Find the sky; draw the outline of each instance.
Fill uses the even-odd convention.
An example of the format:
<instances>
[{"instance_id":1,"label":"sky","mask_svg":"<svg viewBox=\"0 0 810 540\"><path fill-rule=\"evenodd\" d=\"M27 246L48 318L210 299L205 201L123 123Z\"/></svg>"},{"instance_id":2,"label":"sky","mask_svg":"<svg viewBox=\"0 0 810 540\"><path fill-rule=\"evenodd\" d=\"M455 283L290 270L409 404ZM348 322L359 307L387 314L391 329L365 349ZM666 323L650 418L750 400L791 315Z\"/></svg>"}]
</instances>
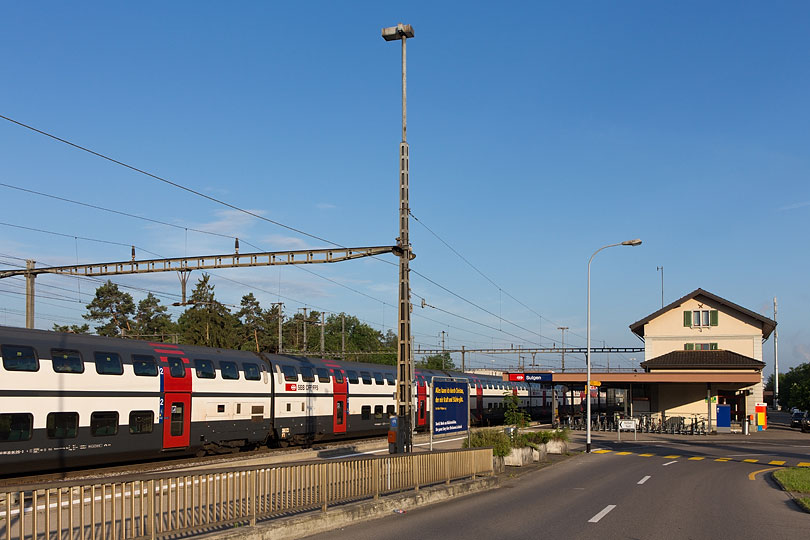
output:
<instances>
[{"instance_id":1,"label":"sky","mask_svg":"<svg viewBox=\"0 0 810 540\"><path fill-rule=\"evenodd\" d=\"M414 347L431 348L459 348L560 346L561 326L567 326L566 345L585 346L588 259L601 246L639 237L644 244L601 251L591 265L592 344L619 347L643 346L627 326L661 308L662 287L666 305L699 287L773 319L773 297L778 297L780 371L810 360L807 232L810 224L810 5L806 2L407 2L147 2L2 3L0 114L226 203L230 208L0 118L0 269L17 268L30 258L45 266L130 260L132 244L139 259L232 253L236 236L242 252L394 245L398 234L398 147L401 137L400 44L383 41L380 28L401 22L415 27L407 51L410 188ZM265 305L282 300L287 316L302 308L355 315L379 330L396 329L398 269L394 255L335 264L210 271L218 300L234 306L250 291ZM36 328L78 323L99 282L40 275L37 283ZM112 278L138 301L152 290L166 305L180 300L179 279L172 273ZM0 279L0 325L25 326L24 279ZM517 356L468 355L470 367L514 367ZM636 368L643 353L611 354L611 367ZM557 369L559 355L537 355L537 367ZM773 372L772 337L763 345L766 374ZM566 355L566 367L584 367L584 355ZM594 354L594 367L606 367L607 357ZM138 219L76 203L137 215Z\"/></svg>"}]
</instances>

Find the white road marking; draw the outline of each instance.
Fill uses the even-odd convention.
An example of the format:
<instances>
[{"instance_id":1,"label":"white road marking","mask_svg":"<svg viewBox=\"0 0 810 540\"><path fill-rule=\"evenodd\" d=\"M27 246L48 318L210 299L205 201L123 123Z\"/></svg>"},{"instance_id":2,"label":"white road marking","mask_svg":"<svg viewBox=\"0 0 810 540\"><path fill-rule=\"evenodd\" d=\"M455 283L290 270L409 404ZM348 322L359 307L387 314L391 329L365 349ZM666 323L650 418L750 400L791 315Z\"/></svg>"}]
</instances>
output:
<instances>
[{"instance_id":1,"label":"white road marking","mask_svg":"<svg viewBox=\"0 0 810 540\"><path fill-rule=\"evenodd\" d=\"M590 519L588 522L593 523L597 523L606 515L616 507L616 505L608 505L601 511Z\"/></svg>"},{"instance_id":2,"label":"white road marking","mask_svg":"<svg viewBox=\"0 0 810 540\"><path fill-rule=\"evenodd\" d=\"M673 461L668 462L664 464L663 465L663 466L667 466L678 462L677 460L673 460Z\"/></svg>"},{"instance_id":3,"label":"white road marking","mask_svg":"<svg viewBox=\"0 0 810 540\"><path fill-rule=\"evenodd\" d=\"M648 476L643 477L640 481L637 482L638 485L640 485L644 484L647 480L651 478L652 477L648 475Z\"/></svg>"}]
</instances>

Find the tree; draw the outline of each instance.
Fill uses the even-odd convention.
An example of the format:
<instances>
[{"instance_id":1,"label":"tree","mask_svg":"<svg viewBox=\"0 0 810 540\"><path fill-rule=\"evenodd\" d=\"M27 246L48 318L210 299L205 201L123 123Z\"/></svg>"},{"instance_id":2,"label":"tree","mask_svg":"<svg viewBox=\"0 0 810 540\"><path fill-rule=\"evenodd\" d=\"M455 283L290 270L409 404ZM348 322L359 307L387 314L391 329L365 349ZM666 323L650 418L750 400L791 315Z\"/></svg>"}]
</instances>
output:
<instances>
[{"instance_id":1,"label":"tree","mask_svg":"<svg viewBox=\"0 0 810 540\"><path fill-rule=\"evenodd\" d=\"M528 418L527 414L519 409L519 397L510 391L504 392L504 393L503 401L505 409L504 414L504 420L506 424L518 427L524 427L528 425Z\"/></svg>"},{"instance_id":2,"label":"tree","mask_svg":"<svg viewBox=\"0 0 810 540\"><path fill-rule=\"evenodd\" d=\"M263 310L253 293L249 293L241 299L241 308L235 315L241 321L239 341L241 350L256 350L258 345L259 351L276 351L278 342L277 334L278 314L278 307L274 306L269 310Z\"/></svg>"},{"instance_id":3,"label":"tree","mask_svg":"<svg viewBox=\"0 0 810 540\"><path fill-rule=\"evenodd\" d=\"M104 323L95 327L98 335L110 337L120 336L123 330L132 332L132 326L130 318L135 313L135 306L131 295L120 291L117 285L109 281L97 288L95 297L87 307L88 313L82 316L87 320Z\"/></svg>"},{"instance_id":4,"label":"tree","mask_svg":"<svg viewBox=\"0 0 810 540\"><path fill-rule=\"evenodd\" d=\"M75 325L77 324L69 325L63 325L53 324L53 331L58 332L64 332L78 334L89 334L89 324Z\"/></svg>"},{"instance_id":5,"label":"tree","mask_svg":"<svg viewBox=\"0 0 810 540\"><path fill-rule=\"evenodd\" d=\"M171 317L167 312L167 307L160 305L160 300L150 292L145 299L141 300L138 304L137 312L135 316L135 334L158 335L173 333L176 329Z\"/></svg>"},{"instance_id":6,"label":"tree","mask_svg":"<svg viewBox=\"0 0 810 540\"><path fill-rule=\"evenodd\" d=\"M183 343L197 345L230 349L239 349L239 333L240 321L222 304L214 299L214 286L209 283L210 275L204 273L192 292L190 300L194 305L187 310L178 318L178 325Z\"/></svg>"},{"instance_id":7,"label":"tree","mask_svg":"<svg viewBox=\"0 0 810 540\"><path fill-rule=\"evenodd\" d=\"M416 362L416 366L424 369L445 370L458 370L451 357L449 352L446 352L423 357L422 360Z\"/></svg>"},{"instance_id":8,"label":"tree","mask_svg":"<svg viewBox=\"0 0 810 540\"><path fill-rule=\"evenodd\" d=\"M780 390L779 403L786 407L797 407L802 410L810 410L810 363L804 363L790 369L784 376L780 376Z\"/></svg>"}]
</instances>

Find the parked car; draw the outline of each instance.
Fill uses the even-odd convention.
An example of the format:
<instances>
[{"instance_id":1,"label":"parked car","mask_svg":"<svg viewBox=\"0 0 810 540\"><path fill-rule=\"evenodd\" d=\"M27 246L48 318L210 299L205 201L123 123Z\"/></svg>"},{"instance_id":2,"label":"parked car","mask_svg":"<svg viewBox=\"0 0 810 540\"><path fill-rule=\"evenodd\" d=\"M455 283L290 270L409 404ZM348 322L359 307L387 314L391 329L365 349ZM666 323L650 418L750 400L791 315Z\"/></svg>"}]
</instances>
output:
<instances>
[{"instance_id":1,"label":"parked car","mask_svg":"<svg viewBox=\"0 0 810 540\"><path fill-rule=\"evenodd\" d=\"M802 420L805 416L805 412L796 410L798 411L793 412L791 416L791 427L802 427Z\"/></svg>"},{"instance_id":2,"label":"parked car","mask_svg":"<svg viewBox=\"0 0 810 540\"><path fill-rule=\"evenodd\" d=\"M801 431L805 433L810 432L810 412L805 412L802 417L800 424Z\"/></svg>"}]
</instances>

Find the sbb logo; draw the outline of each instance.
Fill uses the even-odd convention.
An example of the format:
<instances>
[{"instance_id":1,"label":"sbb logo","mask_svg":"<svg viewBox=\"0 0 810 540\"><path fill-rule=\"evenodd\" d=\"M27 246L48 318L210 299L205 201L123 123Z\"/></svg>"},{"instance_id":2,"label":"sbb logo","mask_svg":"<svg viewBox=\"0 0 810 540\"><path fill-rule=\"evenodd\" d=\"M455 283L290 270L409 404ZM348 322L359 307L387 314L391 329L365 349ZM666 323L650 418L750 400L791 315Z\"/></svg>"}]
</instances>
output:
<instances>
[{"instance_id":1,"label":"sbb logo","mask_svg":"<svg viewBox=\"0 0 810 540\"><path fill-rule=\"evenodd\" d=\"M286 391L296 391L297 387L298 386L294 383L287 383L286 386Z\"/></svg>"}]
</instances>

